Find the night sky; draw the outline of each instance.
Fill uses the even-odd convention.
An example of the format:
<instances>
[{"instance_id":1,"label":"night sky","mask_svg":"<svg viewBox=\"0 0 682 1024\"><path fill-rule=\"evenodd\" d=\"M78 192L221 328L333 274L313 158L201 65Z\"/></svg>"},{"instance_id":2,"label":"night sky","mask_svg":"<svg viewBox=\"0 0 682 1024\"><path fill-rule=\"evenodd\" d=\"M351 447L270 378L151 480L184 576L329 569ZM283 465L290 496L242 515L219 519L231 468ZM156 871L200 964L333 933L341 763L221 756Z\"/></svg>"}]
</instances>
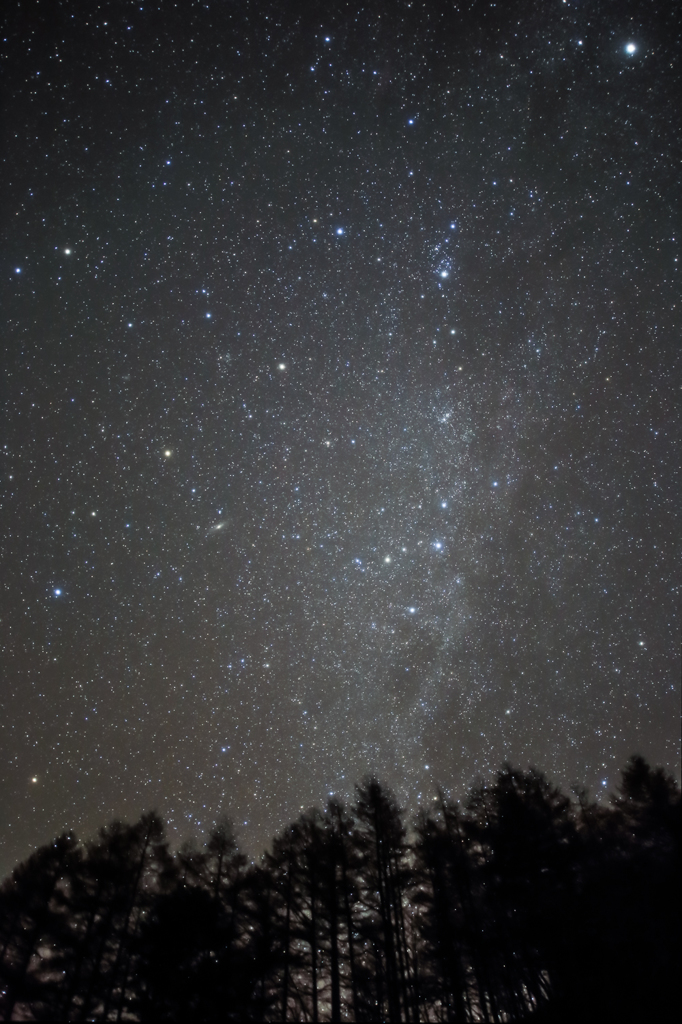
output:
<instances>
[{"instance_id":1,"label":"night sky","mask_svg":"<svg viewBox=\"0 0 682 1024\"><path fill-rule=\"evenodd\" d=\"M172 837L199 835L222 813L232 814L246 849L256 855L278 828L332 792L346 799L365 772L377 772L412 810L441 784L459 795L507 761L606 793L634 750L678 773L679 391L679 26L674 4L583 1L338 3L14 1L5 13L3 225L2 618L0 873L66 827L85 837L116 815L130 820L153 806L169 819Z\"/></svg>"}]
</instances>

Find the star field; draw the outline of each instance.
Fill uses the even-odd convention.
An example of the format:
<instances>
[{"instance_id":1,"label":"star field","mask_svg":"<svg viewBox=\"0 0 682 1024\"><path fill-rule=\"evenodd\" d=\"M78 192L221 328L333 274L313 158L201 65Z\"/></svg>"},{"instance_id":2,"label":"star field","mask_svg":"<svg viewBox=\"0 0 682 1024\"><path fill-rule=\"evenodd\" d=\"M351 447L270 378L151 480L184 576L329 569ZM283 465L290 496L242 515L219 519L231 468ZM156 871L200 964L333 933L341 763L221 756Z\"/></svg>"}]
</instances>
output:
<instances>
[{"instance_id":1,"label":"star field","mask_svg":"<svg viewBox=\"0 0 682 1024\"><path fill-rule=\"evenodd\" d=\"M231 812L249 851L259 852L276 829L332 791L345 797L368 770L380 774L412 808L439 784L463 789L507 760L606 788L634 749L677 773L678 729L679 286L675 188L680 158L674 16L658 5L577 3L438 4L55 3L12 6L5 33L5 351L2 542L3 871L64 827L88 834L105 820L157 807L182 837Z\"/></svg>"}]
</instances>

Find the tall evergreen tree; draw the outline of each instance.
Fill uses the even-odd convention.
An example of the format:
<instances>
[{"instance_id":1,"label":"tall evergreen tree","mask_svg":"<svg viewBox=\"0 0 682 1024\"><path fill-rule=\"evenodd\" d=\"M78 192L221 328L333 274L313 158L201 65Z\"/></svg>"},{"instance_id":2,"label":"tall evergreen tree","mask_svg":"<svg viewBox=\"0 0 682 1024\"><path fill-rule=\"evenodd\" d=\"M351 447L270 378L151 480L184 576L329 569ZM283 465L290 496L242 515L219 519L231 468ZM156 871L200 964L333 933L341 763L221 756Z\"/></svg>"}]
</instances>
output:
<instances>
[{"instance_id":1,"label":"tall evergreen tree","mask_svg":"<svg viewBox=\"0 0 682 1024\"><path fill-rule=\"evenodd\" d=\"M471 861L457 806L447 802L440 793L436 806L431 813L421 812L417 821L414 864L411 899L416 909L417 928L420 940L419 954L420 972L420 1017L436 1011L447 1021L456 1024L474 1019L474 1007L478 1007L480 993L484 991L477 962L478 944L474 941L475 931ZM481 1003L483 1009L480 1015L486 1021L485 1006Z\"/></svg>"},{"instance_id":2,"label":"tall evergreen tree","mask_svg":"<svg viewBox=\"0 0 682 1024\"><path fill-rule=\"evenodd\" d=\"M562 1024L577 1013L589 1021L637 1022L644 1019L668 1020L675 1012L680 1000L679 969L680 953L680 791L673 779L660 769L652 769L642 757L632 757L624 770L618 792L612 797L611 806L601 806L581 795L580 830L581 845L575 867L579 885L569 908L562 985L564 1015L556 1015Z\"/></svg>"},{"instance_id":3,"label":"tall evergreen tree","mask_svg":"<svg viewBox=\"0 0 682 1024\"><path fill-rule=\"evenodd\" d=\"M572 861L576 839L576 827L570 800L537 771L519 772L506 765L492 786L475 788L468 801L465 827L478 855L478 874L485 891L485 939L482 959L488 988L487 997L493 1019L511 1015L517 1018L543 1004L550 997L552 980L563 953L563 935L566 900L573 887Z\"/></svg>"},{"instance_id":4,"label":"tall evergreen tree","mask_svg":"<svg viewBox=\"0 0 682 1024\"><path fill-rule=\"evenodd\" d=\"M359 997L361 1013L365 1019L384 1019L397 1022L416 1020L415 962L408 946L405 915L405 908L408 873L406 833L399 808L393 796L374 779L367 779L357 790L357 801L354 810L358 848L362 859L361 869L363 880L360 932L363 938L362 983Z\"/></svg>"},{"instance_id":5,"label":"tall evergreen tree","mask_svg":"<svg viewBox=\"0 0 682 1024\"><path fill-rule=\"evenodd\" d=\"M66 924L60 902L55 897L60 887L64 885L70 859L74 857L76 842L72 834L65 834L38 850L24 863L18 866L0 890L0 937L2 944L0 959L0 1009L5 1020L11 1020L18 1004L42 1004L46 994L44 962L45 953L63 936ZM39 984L42 973L44 984Z\"/></svg>"},{"instance_id":6,"label":"tall evergreen tree","mask_svg":"<svg viewBox=\"0 0 682 1024\"><path fill-rule=\"evenodd\" d=\"M71 917L80 923L73 940L74 950L68 970L63 1012L66 1019L85 1020L93 1016L120 1019L136 1001L136 942L141 921L156 897L173 876L173 866L164 838L162 821L154 814L146 814L134 825L113 824L101 830L98 840L87 845L80 872L72 878L70 908Z\"/></svg>"}]
</instances>

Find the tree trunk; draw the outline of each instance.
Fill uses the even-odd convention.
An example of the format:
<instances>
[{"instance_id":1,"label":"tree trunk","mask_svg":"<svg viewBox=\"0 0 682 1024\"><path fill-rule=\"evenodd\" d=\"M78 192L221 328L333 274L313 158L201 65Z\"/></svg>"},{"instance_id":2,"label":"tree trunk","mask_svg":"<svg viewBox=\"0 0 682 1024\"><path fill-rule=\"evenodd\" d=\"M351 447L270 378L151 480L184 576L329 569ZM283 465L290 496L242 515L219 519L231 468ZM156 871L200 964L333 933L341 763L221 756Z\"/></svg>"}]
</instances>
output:
<instances>
[{"instance_id":1,"label":"tree trunk","mask_svg":"<svg viewBox=\"0 0 682 1024\"><path fill-rule=\"evenodd\" d=\"M284 953L285 957L283 982L282 1001L282 1022L286 1022L288 1010L290 957L290 934L291 912L292 884L292 874L291 851L289 848L287 864L286 914L285 936L284 941Z\"/></svg>"}]
</instances>

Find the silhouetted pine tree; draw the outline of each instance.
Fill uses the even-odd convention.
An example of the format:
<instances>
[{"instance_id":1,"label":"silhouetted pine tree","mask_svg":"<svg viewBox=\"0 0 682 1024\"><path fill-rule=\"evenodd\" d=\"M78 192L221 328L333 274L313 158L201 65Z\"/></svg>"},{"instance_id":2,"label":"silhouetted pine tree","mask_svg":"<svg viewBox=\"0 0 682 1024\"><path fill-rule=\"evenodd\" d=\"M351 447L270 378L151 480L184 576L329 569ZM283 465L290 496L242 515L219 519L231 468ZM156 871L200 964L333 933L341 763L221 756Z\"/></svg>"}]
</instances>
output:
<instances>
[{"instance_id":1,"label":"silhouetted pine tree","mask_svg":"<svg viewBox=\"0 0 682 1024\"><path fill-rule=\"evenodd\" d=\"M269 1004L262 996L267 990L272 941L268 936L271 931L274 912L269 878L256 869L247 870L247 860L238 850L230 823L224 819L212 830L204 849L187 844L178 854L178 881L172 889L158 898L141 931L139 972L143 994L140 1014L144 1021L170 1021L190 1019L203 1022L260 1019Z\"/></svg>"},{"instance_id":2,"label":"silhouetted pine tree","mask_svg":"<svg viewBox=\"0 0 682 1024\"><path fill-rule=\"evenodd\" d=\"M324 814L309 811L276 839L265 861L278 895L277 927L280 936L279 1001L281 1020L327 1020L356 1019L357 992L358 912L361 885L358 876L360 860L355 845L356 838L352 822L339 802L331 800Z\"/></svg>"},{"instance_id":3,"label":"silhouetted pine tree","mask_svg":"<svg viewBox=\"0 0 682 1024\"><path fill-rule=\"evenodd\" d=\"M361 888L358 872L362 860L357 853L352 819L348 817L340 801L332 799L328 804L324 818L325 840L323 855L323 881L322 890L323 918L329 953L331 1020L356 1019L358 1010L357 979L358 906Z\"/></svg>"},{"instance_id":4,"label":"silhouetted pine tree","mask_svg":"<svg viewBox=\"0 0 682 1024\"><path fill-rule=\"evenodd\" d=\"M358 1010L363 1020L413 1021L417 1019L415 963L408 945L406 922L406 892L409 878L406 835L400 811L392 795L374 779L369 779L357 788L357 802L353 812L356 820L356 841L361 860L362 891L358 930L362 940L362 953L358 973Z\"/></svg>"},{"instance_id":5,"label":"silhouetted pine tree","mask_svg":"<svg viewBox=\"0 0 682 1024\"><path fill-rule=\"evenodd\" d=\"M139 928L143 918L173 874L173 866L163 835L163 824L156 814L146 814L133 826L115 823L101 830L98 841L88 844L85 855L71 879L67 908L74 926L65 966L64 999L61 1012L64 1019L85 1020L94 1016L103 1019L119 1019L133 1009L137 999L137 941Z\"/></svg>"},{"instance_id":6,"label":"silhouetted pine tree","mask_svg":"<svg viewBox=\"0 0 682 1024\"><path fill-rule=\"evenodd\" d=\"M2 943L0 959L0 1009L5 1020L11 1020L19 1004L40 1007L50 1000L60 978L50 973L48 959L63 936L66 924L60 901L55 898L64 881L70 859L74 856L75 840L71 834L64 834L51 843L40 848L25 862L17 867L0 890L0 939Z\"/></svg>"},{"instance_id":7,"label":"silhouetted pine tree","mask_svg":"<svg viewBox=\"0 0 682 1024\"><path fill-rule=\"evenodd\" d=\"M478 976L473 937L475 932L471 862L457 806L447 802L441 793L432 813L420 812L417 821L411 900L417 912L416 919L419 938L419 975L420 1019L432 1017L457 1024L473 1020L482 987Z\"/></svg>"},{"instance_id":8,"label":"silhouetted pine tree","mask_svg":"<svg viewBox=\"0 0 682 1024\"><path fill-rule=\"evenodd\" d=\"M323 820L319 811L310 811L290 826L277 846L278 890L284 901L284 920L279 914L279 931L282 936L282 952L286 974L283 978L282 1009L284 1020L291 1014L295 1020L301 1015L314 1022L319 1021L319 1002L323 979L324 964L321 956L322 936L322 900L324 833ZM270 859L270 866L275 868L275 861Z\"/></svg>"},{"instance_id":9,"label":"silhouetted pine tree","mask_svg":"<svg viewBox=\"0 0 682 1024\"><path fill-rule=\"evenodd\" d=\"M577 888L568 908L560 991L552 1006L551 1021L568 1022L578 1014L587 1021L637 1022L643 1020L663 1020L671 1017L679 1005L680 913L680 793L673 779L659 769L653 770L641 757L631 758L610 807L601 807L580 794L580 849L576 858Z\"/></svg>"},{"instance_id":10,"label":"silhouetted pine tree","mask_svg":"<svg viewBox=\"0 0 682 1024\"><path fill-rule=\"evenodd\" d=\"M294 890L294 868L295 858L291 830L286 830L284 834L275 838L272 852L265 855L265 874L268 879L273 896L271 903L271 914L276 937L275 942L278 953L278 962L273 981L273 999L279 1010L276 1019L283 1021L289 1020L289 1009L292 992L292 979L299 966L298 952L293 946Z\"/></svg>"},{"instance_id":11,"label":"silhouetted pine tree","mask_svg":"<svg viewBox=\"0 0 682 1024\"><path fill-rule=\"evenodd\" d=\"M248 973L249 983L253 993L249 1010L252 1016L244 1014L245 1018L260 1021L280 1020L281 993L278 981L280 976L283 956L280 901L276 885L271 872L262 866L254 866L248 873L245 889L247 907L246 916L248 941L245 947L245 958L250 965Z\"/></svg>"}]
</instances>

